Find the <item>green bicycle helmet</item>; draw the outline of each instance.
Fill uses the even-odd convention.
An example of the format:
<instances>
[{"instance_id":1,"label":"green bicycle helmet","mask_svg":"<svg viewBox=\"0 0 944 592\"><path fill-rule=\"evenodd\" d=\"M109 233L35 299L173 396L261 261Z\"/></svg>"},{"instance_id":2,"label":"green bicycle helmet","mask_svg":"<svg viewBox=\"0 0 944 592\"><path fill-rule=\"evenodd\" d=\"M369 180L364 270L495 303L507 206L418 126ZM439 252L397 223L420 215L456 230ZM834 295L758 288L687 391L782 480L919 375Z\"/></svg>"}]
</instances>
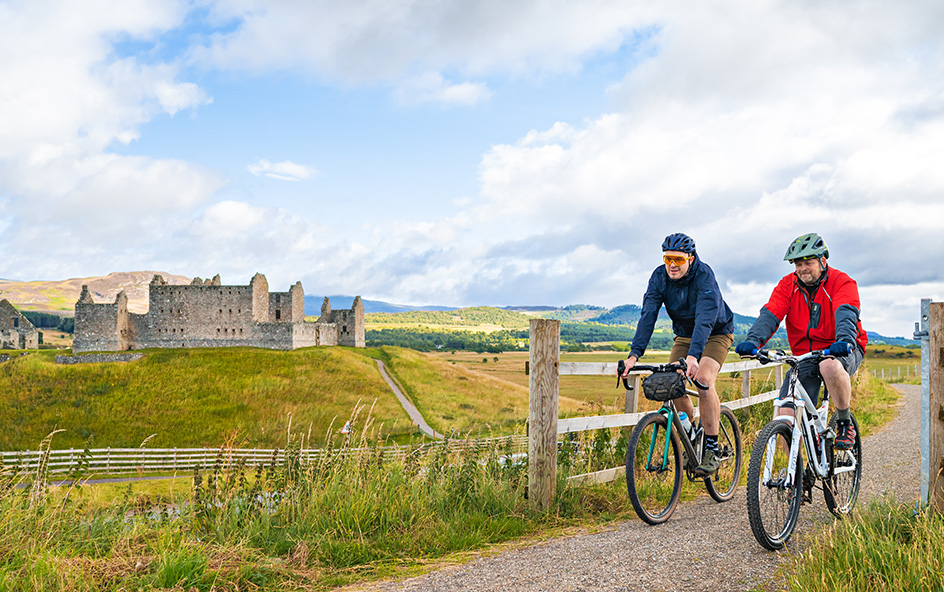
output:
<instances>
[{"instance_id":1,"label":"green bicycle helmet","mask_svg":"<svg viewBox=\"0 0 944 592\"><path fill-rule=\"evenodd\" d=\"M784 261L793 262L797 260L811 257L824 258L828 259L829 255L828 249L823 239L817 233L809 233L796 238L789 246L784 257Z\"/></svg>"}]
</instances>

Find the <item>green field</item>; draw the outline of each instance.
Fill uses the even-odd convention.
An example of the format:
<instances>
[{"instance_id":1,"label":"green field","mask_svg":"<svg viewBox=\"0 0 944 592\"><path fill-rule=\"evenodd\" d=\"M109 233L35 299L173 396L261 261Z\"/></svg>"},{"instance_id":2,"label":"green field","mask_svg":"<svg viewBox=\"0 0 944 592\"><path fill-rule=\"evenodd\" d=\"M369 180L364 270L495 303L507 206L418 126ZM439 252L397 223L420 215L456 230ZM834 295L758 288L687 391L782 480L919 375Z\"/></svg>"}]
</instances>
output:
<instances>
[{"instance_id":1,"label":"green field","mask_svg":"<svg viewBox=\"0 0 944 592\"><path fill-rule=\"evenodd\" d=\"M55 351L38 351L0 364L0 424L0 450L31 450L54 429L66 430L55 437L53 448L108 447L136 447L151 435L150 448L221 446L274 448L286 446L289 424L296 435L303 434L317 447L330 435L337 439L337 431L359 407L358 421L371 420L376 437L404 440L421 436L378 371L376 360L380 358L432 427L441 433L495 432L514 433L527 417L527 387L409 350L391 347L372 349L322 347L285 351L246 348L143 350L144 358L136 362L63 365L54 363ZM581 407L580 401L562 396L561 413L572 415Z\"/></svg>"}]
</instances>

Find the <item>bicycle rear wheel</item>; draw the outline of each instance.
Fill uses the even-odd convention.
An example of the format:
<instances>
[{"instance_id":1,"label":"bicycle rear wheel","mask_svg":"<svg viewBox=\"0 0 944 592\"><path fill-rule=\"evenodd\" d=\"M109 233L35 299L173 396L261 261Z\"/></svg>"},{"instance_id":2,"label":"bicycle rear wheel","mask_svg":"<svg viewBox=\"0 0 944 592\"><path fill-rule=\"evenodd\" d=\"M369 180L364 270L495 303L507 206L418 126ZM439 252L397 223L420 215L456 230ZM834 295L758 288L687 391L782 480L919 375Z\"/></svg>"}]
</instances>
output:
<instances>
[{"instance_id":1,"label":"bicycle rear wheel","mask_svg":"<svg viewBox=\"0 0 944 592\"><path fill-rule=\"evenodd\" d=\"M732 498L739 482L742 464L742 450L741 437L738 422L732 411L722 405L720 417L718 440L719 455L722 460L718 471L705 481L706 488L710 496L717 502L724 502Z\"/></svg>"},{"instance_id":2,"label":"bicycle rear wheel","mask_svg":"<svg viewBox=\"0 0 944 592\"><path fill-rule=\"evenodd\" d=\"M645 522L652 525L664 523L673 513L679 500L682 482L680 446L677 434L673 432L667 446L667 417L657 412L646 415L634 429L628 443L626 459L626 476L628 495L636 513Z\"/></svg>"},{"instance_id":3,"label":"bicycle rear wheel","mask_svg":"<svg viewBox=\"0 0 944 592\"><path fill-rule=\"evenodd\" d=\"M802 468L791 477L788 473L789 449L792 439L792 427L787 421L775 420L766 425L760 432L754 445L749 464L747 480L747 504L750 525L755 538L765 549L778 550L782 548L796 526L802 499ZM797 467L803 467L802 456L797 461Z\"/></svg>"},{"instance_id":4,"label":"bicycle rear wheel","mask_svg":"<svg viewBox=\"0 0 944 592\"><path fill-rule=\"evenodd\" d=\"M830 512L836 516L842 518L851 512L855 504L860 485L862 466L862 451L858 425L853 415L852 422L856 430L856 436L853 448L846 450L835 450L831 442L827 444L827 452L830 463L830 475L825 479L823 487L825 502ZM836 432L836 419L834 415L829 422L830 427Z\"/></svg>"}]
</instances>

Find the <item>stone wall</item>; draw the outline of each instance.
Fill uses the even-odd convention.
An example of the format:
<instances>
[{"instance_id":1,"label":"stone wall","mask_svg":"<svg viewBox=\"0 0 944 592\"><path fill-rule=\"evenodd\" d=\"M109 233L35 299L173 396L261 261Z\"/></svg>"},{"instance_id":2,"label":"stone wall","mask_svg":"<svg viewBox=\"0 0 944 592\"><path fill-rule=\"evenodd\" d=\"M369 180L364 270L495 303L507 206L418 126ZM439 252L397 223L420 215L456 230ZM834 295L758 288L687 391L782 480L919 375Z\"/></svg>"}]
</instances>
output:
<instances>
[{"instance_id":1,"label":"stone wall","mask_svg":"<svg viewBox=\"0 0 944 592\"><path fill-rule=\"evenodd\" d=\"M77 355L57 355L54 361L58 364L69 365L83 363L105 363L128 362L136 361L142 358L144 354L138 353L122 353L118 354L88 354L79 356Z\"/></svg>"},{"instance_id":2,"label":"stone wall","mask_svg":"<svg viewBox=\"0 0 944 592\"><path fill-rule=\"evenodd\" d=\"M26 317L21 314L7 299L1 299L0 304L0 349L39 349L39 332Z\"/></svg>"},{"instance_id":3,"label":"stone wall","mask_svg":"<svg viewBox=\"0 0 944 592\"><path fill-rule=\"evenodd\" d=\"M120 292L114 304L94 304L85 286L76 306L74 352L130 350L131 349L245 346L286 349L319 345L344 345L364 347L363 305L358 297L350 311L330 311L330 303L326 303L329 312L314 323L304 322L304 291L299 281L286 292L268 292L268 282L262 274L256 274L248 286L223 286L218 276L206 282L196 277L189 286L168 285L161 276L155 276L150 285L148 313L142 314L127 313L127 297Z\"/></svg>"},{"instance_id":4,"label":"stone wall","mask_svg":"<svg viewBox=\"0 0 944 592\"><path fill-rule=\"evenodd\" d=\"M363 304L359 296L354 299L351 310L332 310L326 297L322 309L322 317L317 321L321 323L323 319L328 319L327 322L337 325L338 336L337 341L338 345L353 347L365 347L365 316Z\"/></svg>"},{"instance_id":5,"label":"stone wall","mask_svg":"<svg viewBox=\"0 0 944 592\"><path fill-rule=\"evenodd\" d=\"M75 306L75 328L73 344L73 351L117 351L121 349L118 332L118 303L106 304L95 304L86 286L83 286L81 295Z\"/></svg>"}]
</instances>

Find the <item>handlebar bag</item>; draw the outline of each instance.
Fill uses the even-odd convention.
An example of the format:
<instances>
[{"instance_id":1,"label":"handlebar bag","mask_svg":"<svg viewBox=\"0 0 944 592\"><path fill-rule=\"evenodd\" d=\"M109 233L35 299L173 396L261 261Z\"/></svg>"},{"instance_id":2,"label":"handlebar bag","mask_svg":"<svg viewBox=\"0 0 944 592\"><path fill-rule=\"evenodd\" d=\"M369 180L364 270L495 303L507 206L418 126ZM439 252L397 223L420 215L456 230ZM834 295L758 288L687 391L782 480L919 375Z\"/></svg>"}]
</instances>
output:
<instances>
[{"instance_id":1,"label":"handlebar bag","mask_svg":"<svg viewBox=\"0 0 944 592\"><path fill-rule=\"evenodd\" d=\"M653 401L662 402L675 399L686 395L685 380L681 374L675 371L654 373L646 377L642 382L643 391L646 398Z\"/></svg>"}]
</instances>

